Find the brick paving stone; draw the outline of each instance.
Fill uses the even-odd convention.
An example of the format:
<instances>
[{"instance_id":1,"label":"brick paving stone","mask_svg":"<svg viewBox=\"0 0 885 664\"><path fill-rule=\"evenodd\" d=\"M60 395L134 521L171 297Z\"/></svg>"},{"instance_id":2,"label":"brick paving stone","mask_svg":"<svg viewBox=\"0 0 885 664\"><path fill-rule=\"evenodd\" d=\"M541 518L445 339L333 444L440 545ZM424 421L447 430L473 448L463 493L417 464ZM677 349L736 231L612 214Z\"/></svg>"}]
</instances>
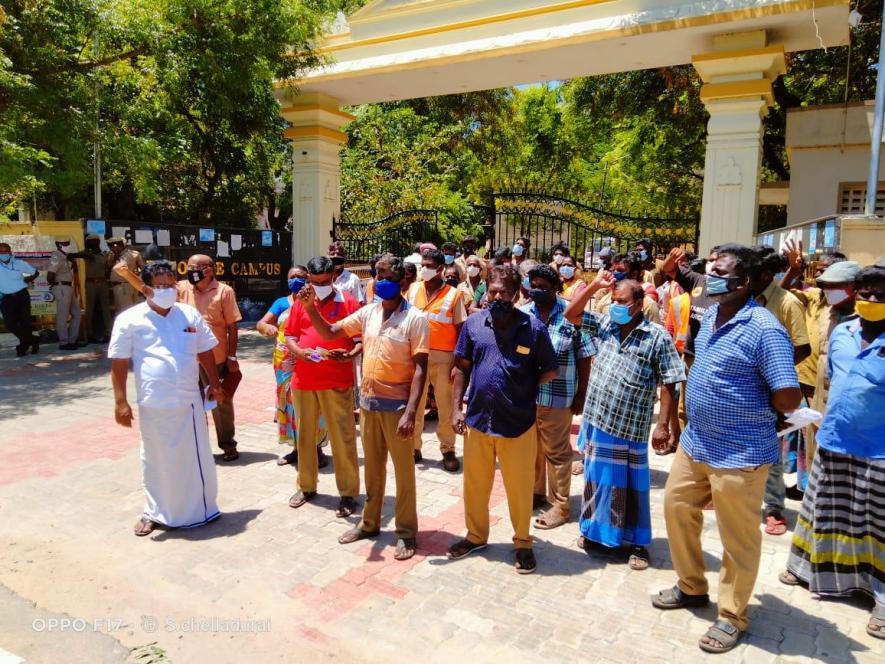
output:
<instances>
[{"instance_id":1,"label":"brick paving stone","mask_svg":"<svg viewBox=\"0 0 885 664\"><path fill-rule=\"evenodd\" d=\"M674 583L662 513L663 485L672 457L653 457L651 569L633 573L621 562L588 555L576 548L577 522L549 531L533 531L540 570L524 578L513 571L512 532L502 484L498 475L490 504L492 519L489 549L458 562L445 560L447 546L465 532L461 499L463 474L448 474L438 466L439 454L431 422L425 434L425 462L416 469L419 511L419 555L403 564L393 560L392 466L382 534L375 542L340 546L335 538L359 519L335 519L336 490L331 468L320 473L320 498L295 511L286 504L295 487L296 469L276 466L276 457L289 450L277 444L272 404L274 387L269 344L253 332L242 332L243 382L235 398L241 459L218 467L221 520L194 531L158 532L145 539L132 537L131 528L142 507L138 433L113 424L108 362L97 353L56 354L22 362L0 357L0 387L28 398L0 404L0 582L40 608L84 618L120 616L128 628L112 635L129 649L156 641L173 661L241 662L245 653L257 661L355 661L380 662L405 653L445 661L470 655L471 662L633 662L652 658L665 662L711 661L695 645L716 614L715 607L695 611L660 612L650 607L649 596ZM789 537L763 537L763 555L751 609L753 619L746 642L716 662L808 661L885 662L885 644L864 634L869 610L858 604L816 601L805 589L785 587L776 581L789 549ZM143 616L182 622L195 618L271 619L272 628L265 633L148 631ZM713 601L722 551L714 514L706 512L703 536ZM23 623L0 635L0 645L18 643L29 628ZM577 515L582 479L572 478L573 517Z\"/></svg>"}]
</instances>

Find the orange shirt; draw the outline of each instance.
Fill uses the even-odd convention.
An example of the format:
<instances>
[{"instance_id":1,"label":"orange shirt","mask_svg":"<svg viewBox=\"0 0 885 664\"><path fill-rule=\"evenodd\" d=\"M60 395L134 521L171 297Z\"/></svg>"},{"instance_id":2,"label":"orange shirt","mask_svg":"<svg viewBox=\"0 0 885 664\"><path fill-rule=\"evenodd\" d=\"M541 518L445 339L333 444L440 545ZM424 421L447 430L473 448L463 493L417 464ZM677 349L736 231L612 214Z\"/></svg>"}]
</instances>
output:
<instances>
[{"instance_id":1,"label":"orange shirt","mask_svg":"<svg viewBox=\"0 0 885 664\"><path fill-rule=\"evenodd\" d=\"M242 317L237 304L234 290L230 287L213 279L203 291L199 290L192 284L185 280L177 281L178 301L191 305L199 311L217 339L219 344L213 350L216 365L226 362L228 356L227 327L240 321Z\"/></svg>"},{"instance_id":2,"label":"orange shirt","mask_svg":"<svg viewBox=\"0 0 885 664\"><path fill-rule=\"evenodd\" d=\"M426 282L416 282L410 286L407 299L411 304L425 313L427 317L429 329L429 346L431 350L449 352L453 352L457 341L456 327L464 322L467 315L462 295L457 289L449 285L445 284L435 293L432 299L428 302Z\"/></svg>"}]
</instances>

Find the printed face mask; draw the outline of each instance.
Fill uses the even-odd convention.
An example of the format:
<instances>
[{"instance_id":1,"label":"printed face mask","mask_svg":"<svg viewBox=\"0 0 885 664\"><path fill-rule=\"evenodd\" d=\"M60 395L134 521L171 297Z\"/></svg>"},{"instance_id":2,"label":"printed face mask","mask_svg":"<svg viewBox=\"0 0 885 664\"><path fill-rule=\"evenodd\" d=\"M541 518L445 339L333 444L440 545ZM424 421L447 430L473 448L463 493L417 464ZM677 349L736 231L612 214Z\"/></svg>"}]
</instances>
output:
<instances>
[{"instance_id":1,"label":"printed face mask","mask_svg":"<svg viewBox=\"0 0 885 664\"><path fill-rule=\"evenodd\" d=\"M195 285L203 279L204 275L204 268L197 269L187 269L187 278L189 282Z\"/></svg>"}]
</instances>

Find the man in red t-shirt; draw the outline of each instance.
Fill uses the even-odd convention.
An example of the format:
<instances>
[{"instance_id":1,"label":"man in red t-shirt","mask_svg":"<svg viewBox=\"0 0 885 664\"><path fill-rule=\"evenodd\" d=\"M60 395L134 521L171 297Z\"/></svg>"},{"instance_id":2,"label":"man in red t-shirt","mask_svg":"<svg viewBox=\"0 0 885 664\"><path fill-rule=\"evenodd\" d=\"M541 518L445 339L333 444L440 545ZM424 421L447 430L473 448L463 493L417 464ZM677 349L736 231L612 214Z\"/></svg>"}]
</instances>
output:
<instances>
[{"instance_id":1,"label":"man in red t-shirt","mask_svg":"<svg viewBox=\"0 0 885 664\"><path fill-rule=\"evenodd\" d=\"M295 360L291 386L293 403L297 419L298 445L298 490L289 500L290 507L298 508L317 496L318 470L316 431L320 413L324 415L332 449L336 482L340 499L335 515L343 519L354 512L359 491L359 475L356 444L356 432L353 414L353 358L361 352L362 343L348 338L327 340L317 333L300 301L296 297L285 326L286 342ZM350 295L335 288L333 284L334 265L328 257L320 256L311 259L307 264L309 280L316 295L316 307L328 323L335 323L359 309L359 302Z\"/></svg>"}]
</instances>

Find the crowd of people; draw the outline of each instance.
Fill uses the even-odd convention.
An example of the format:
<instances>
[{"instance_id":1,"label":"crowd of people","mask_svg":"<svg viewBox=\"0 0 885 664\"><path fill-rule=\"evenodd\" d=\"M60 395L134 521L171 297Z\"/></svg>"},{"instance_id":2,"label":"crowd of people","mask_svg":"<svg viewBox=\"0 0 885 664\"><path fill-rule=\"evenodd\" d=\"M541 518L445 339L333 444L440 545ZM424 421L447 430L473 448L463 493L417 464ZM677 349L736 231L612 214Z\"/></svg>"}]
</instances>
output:
<instances>
[{"instance_id":1,"label":"crowd of people","mask_svg":"<svg viewBox=\"0 0 885 664\"><path fill-rule=\"evenodd\" d=\"M488 546L490 501L496 466L501 471L513 533L515 571L525 575L538 569L530 531L568 525L571 475L584 474L576 544L591 555L622 556L634 571L649 568L652 531L648 453L674 454L664 494L664 517L676 584L652 597L653 606L666 610L707 605L709 599L701 537L704 510L714 510L723 547L718 593L718 618L698 642L703 650L716 653L732 650L749 625L747 611L760 563L762 530L774 537L786 533L785 498L802 499L791 550L780 580L822 596L866 595L874 601L867 632L885 639L885 261L864 268L838 254L818 255L811 273L798 243L788 243L781 254L765 246L721 245L701 259L677 247L656 259L651 241L642 240L629 253L600 252L604 267L591 277L563 242L552 247L545 262L533 260L529 237L482 258L476 237L460 243L419 243L410 257L374 256L366 284L349 270L341 243L288 272L288 293L275 302L256 328L274 341L278 441L294 446L278 463L297 465L297 489L288 502L295 510L314 500L321 488L318 469L329 462L322 445L328 439L339 500L334 514L344 519L360 511L356 409L364 463L365 501L358 524L339 535L342 544L375 537L380 531L389 455L395 478L395 559L407 560L417 551L416 463L421 462L424 418L432 394L439 421L436 432L444 471L463 471L465 536L450 544L448 558L455 561ZM134 530L141 537L160 527L196 527L217 518L217 485L204 412L211 409L223 462L237 459L232 395L241 376L236 355L239 315L233 290L215 280L213 259L197 254L188 261L187 279L177 282L173 265L157 260L144 269L144 283L127 269L113 269L147 300L117 316L109 348L118 423L132 426L125 381L131 362L135 375L142 437L146 507ZM784 418L805 406L826 414L815 424L789 432ZM573 462L571 435L574 416L579 416L579 461ZM785 488L784 471L797 473L796 486ZM0 244L0 267L10 264L9 252ZM463 459L457 459L457 436L463 436Z\"/></svg>"}]
</instances>

